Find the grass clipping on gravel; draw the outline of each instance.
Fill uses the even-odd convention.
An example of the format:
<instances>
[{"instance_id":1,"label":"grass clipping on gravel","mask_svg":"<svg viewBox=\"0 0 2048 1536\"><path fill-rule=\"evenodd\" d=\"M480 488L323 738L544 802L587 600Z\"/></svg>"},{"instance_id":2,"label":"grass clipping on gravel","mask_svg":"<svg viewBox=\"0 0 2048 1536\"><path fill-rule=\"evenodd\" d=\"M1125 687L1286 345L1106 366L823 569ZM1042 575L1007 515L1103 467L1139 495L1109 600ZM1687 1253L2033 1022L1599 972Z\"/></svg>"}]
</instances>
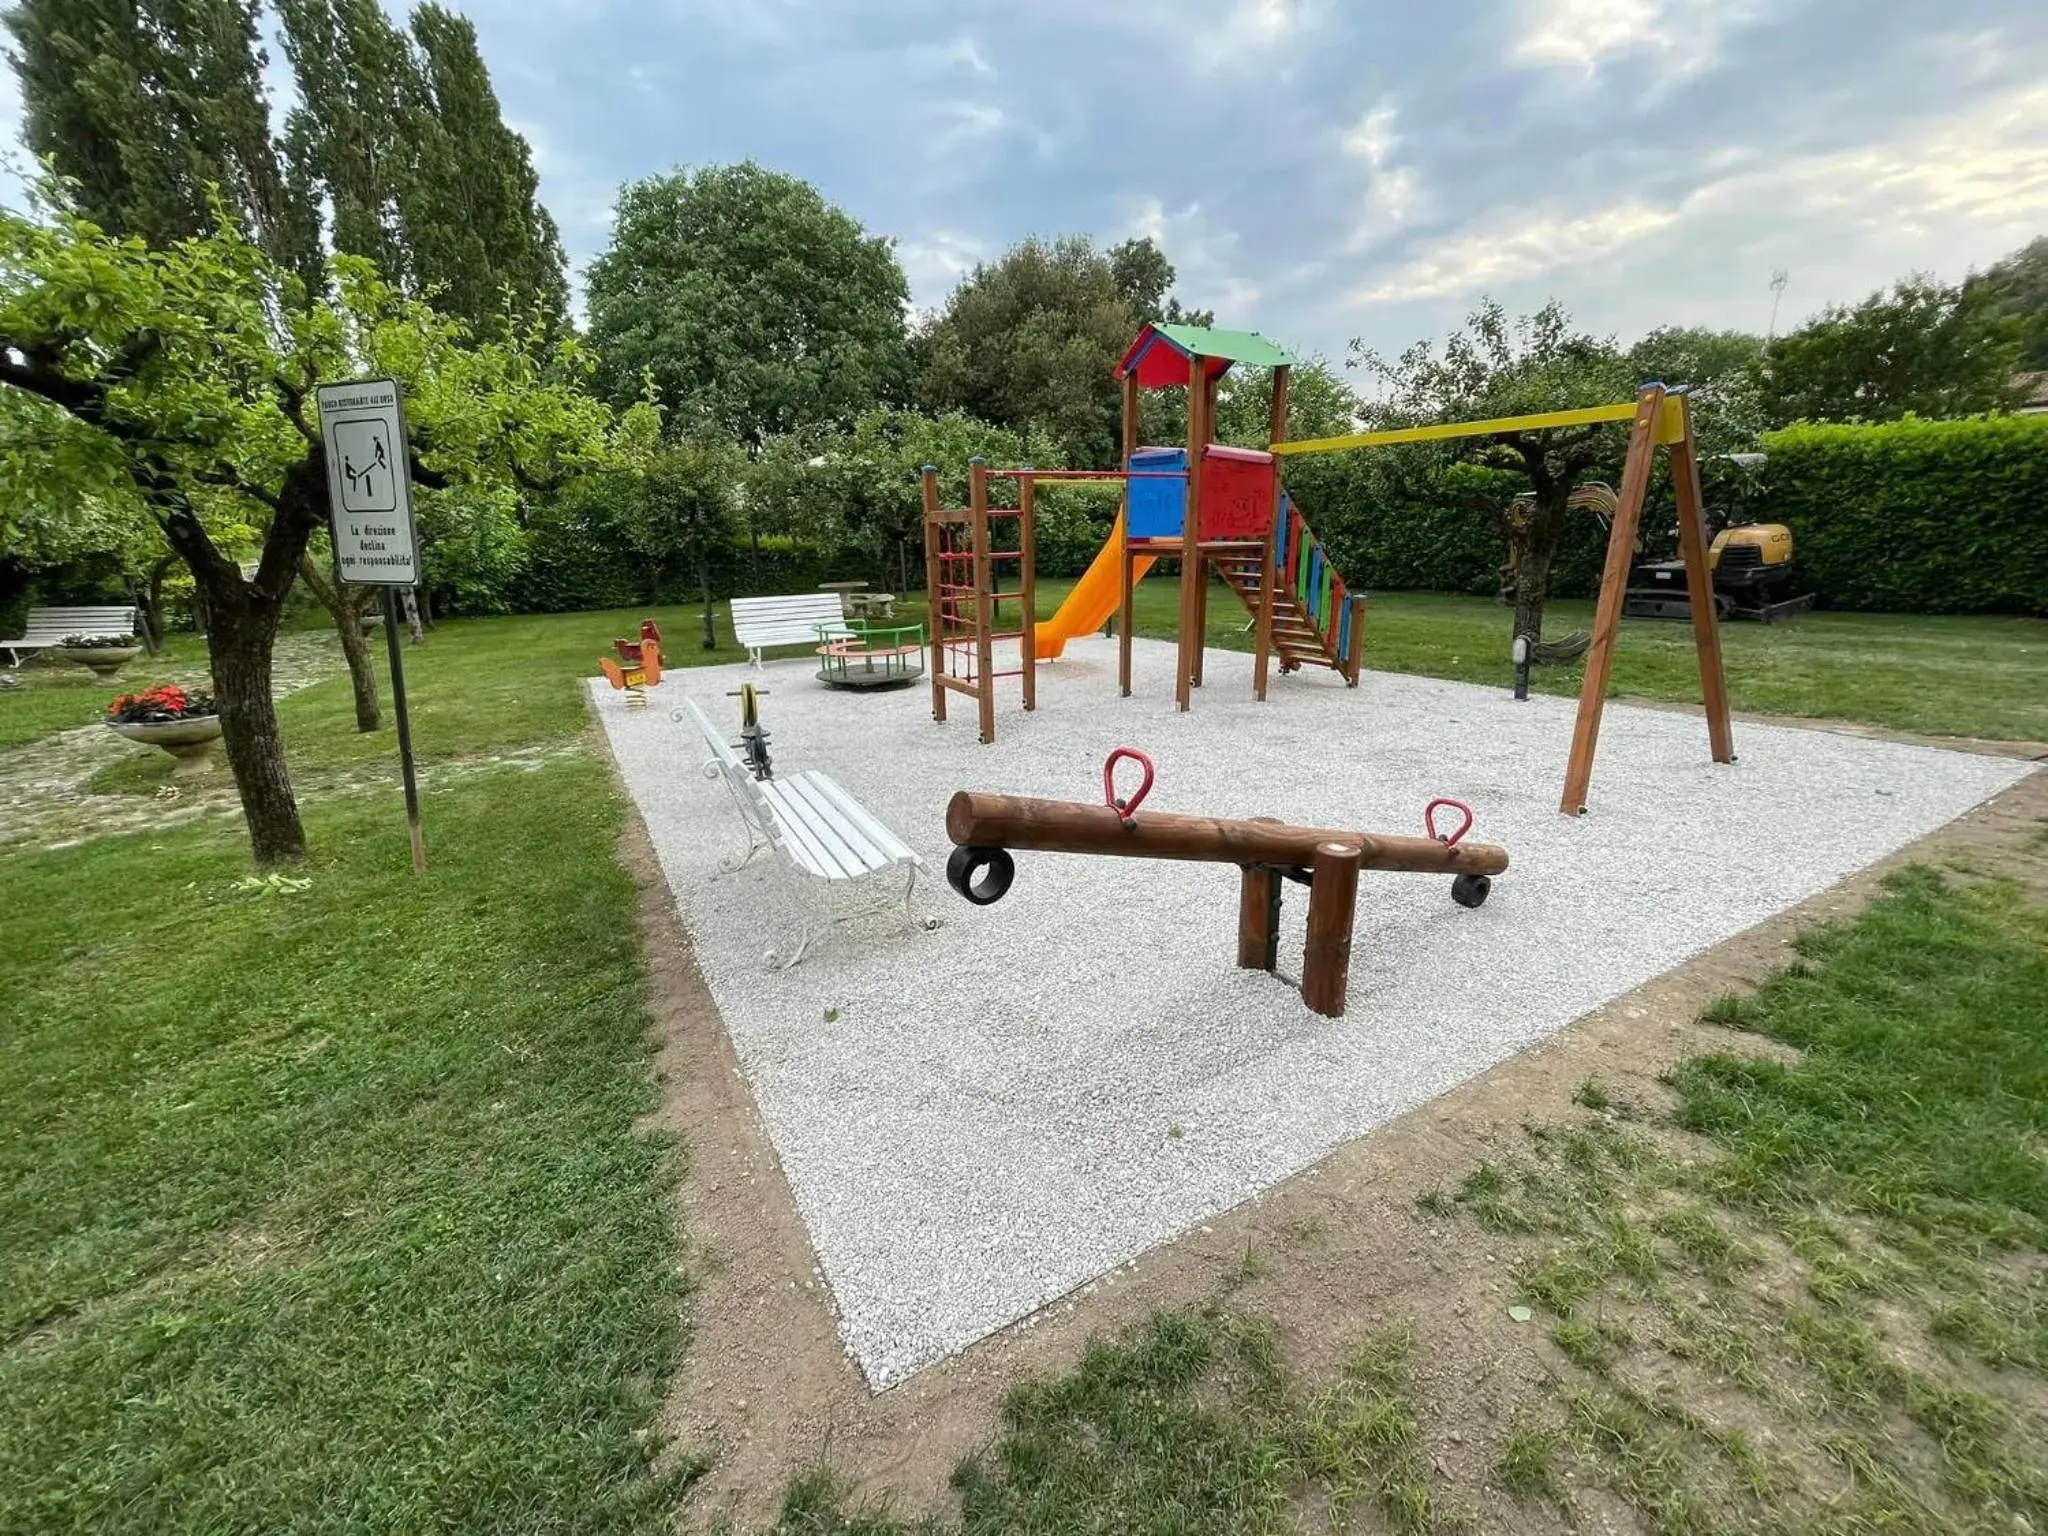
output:
<instances>
[{"instance_id":1,"label":"grass clipping on gravel","mask_svg":"<svg viewBox=\"0 0 2048 1536\"><path fill-rule=\"evenodd\" d=\"M651 1472L646 1441L678 1346L668 1152L633 1129L653 1100L633 883L613 856L621 814L602 767L582 759L467 781L428 800L429 874L414 876L396 802L343 800L308 810L314 856L281 882L251 882L240 827L144 834L0 860L11 911L0 997L0 1374L0 1531L667 1530L674 1491Z\"/></svg>"},{"instance_id":2,"label":"grass clipping on gravel","mask_svg":"<svg viewBox=\"0 0 2048 1536\"><path fill-rule=\"evenodd\" d=\"M2048 1530L2048 1068L2048 914L2011 882L1953 885L1925 869L1898 874L1865 916L1802 936L1799 961L1748 998L1721 1003L1711 1017L1796 1048L1792 1059L1724 1053L1690 1060L1675 1073L1672 1125L1650 1122L1592 1082L1579 1095L1596 1117L1578 1126L1532 1130L1528 1156L1478 1166L1455 1192L1424 1197L1432 1212L1458 1210L1516 1243L1520 1297L1547 1319L1557 1357L1549 1401L1528 1404L1495 1448L1495 1479L1517 1497L1566 1505L1574 1481L1603 1485L1662 1531Z\"/></svg>"}]
</instances>

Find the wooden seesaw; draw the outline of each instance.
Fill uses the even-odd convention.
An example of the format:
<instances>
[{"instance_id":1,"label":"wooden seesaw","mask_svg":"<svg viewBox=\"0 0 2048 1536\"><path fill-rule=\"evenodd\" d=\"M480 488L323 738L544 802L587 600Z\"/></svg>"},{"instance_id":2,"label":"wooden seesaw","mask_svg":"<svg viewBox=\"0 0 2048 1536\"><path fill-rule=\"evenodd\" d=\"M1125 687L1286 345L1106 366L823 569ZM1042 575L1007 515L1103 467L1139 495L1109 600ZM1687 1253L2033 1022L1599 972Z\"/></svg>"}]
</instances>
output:
<instances>
[{"instance_id":1,"label":"wooden seesaw","mask_svg":"<svg viewBox=\"0 0 2048 1536\"><path fill-rule=\"evenodd\" d=\"M960 895L979 906L996 902L1009 890L1015 871L1010 849L1232 863L1241 869L1237 965L1278 974L1278 933L1283 884L1289 880L1310 887L1307 938L1300 988L1306 1006L1327 1017L1342 1017L1345 1007L1357 880L1361 869L1453 875L1452 900L1473 909L1485 902L1493 876L1507 870L1510 856L1499 846L1463 841L1474 821L1470 808L1455 800L1433 799L1424 811L1426 836L1394 835L1295 826L1272 819L1222 819L1163 812L1136 814L1154 782L1154 765L1142 752L1120 747L1104 762L1104 802L1093 804L961 791L952 796L946 815L947 832L955 847L947 866L947 880ZM1115 794L1115 767L1126 759L1141 765L1143 782L1127 801ZM1464 822L1452 833L1437 833L1435 812L1447 807L1463 812Z\"/></svg>"}]
</instances>

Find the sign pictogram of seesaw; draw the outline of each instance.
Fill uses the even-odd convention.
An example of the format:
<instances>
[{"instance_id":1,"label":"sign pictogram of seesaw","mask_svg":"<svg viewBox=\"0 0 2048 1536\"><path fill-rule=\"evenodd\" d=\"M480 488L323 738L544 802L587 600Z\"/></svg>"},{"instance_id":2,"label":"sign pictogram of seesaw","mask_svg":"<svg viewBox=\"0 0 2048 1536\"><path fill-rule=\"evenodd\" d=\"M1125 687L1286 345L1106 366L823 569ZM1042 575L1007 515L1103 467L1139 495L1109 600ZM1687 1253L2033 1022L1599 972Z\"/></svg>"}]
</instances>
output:
<instances>
[{"instance_id":1,"label":"sign pictogram of seesaw","mask_svg":"<svg viewBox=\"0 0 2048 1536\"><path fill-rule=\"evenodd\" d=\"M964 791L954 794L946 812L946 831L955 845L946 872L953 889L975 905L992 904L1008 891L1016 874L1011 849L1236 864L1241 871L1237 964L1277 974L1279 921L1283 888L1288 881L1309 886L1307 938L1299 989L1308 1008L1332 1018L1344 1015L1358 875L1362 869L1453 875L1451 899L1472 909L1486 901L1492 877L1508 869L1509 855L1503 847L1464 840L1474 823L1470 807L1449 798L1434 799L1424 810L1425 836L1385 834L1296 826L1273 819L1224 819L1139 809L1154 784L1155 768L1147 755L1128 747L1114 750L1103 765L1103 802L1094 804ZM1127 800L1115 792L1116 765L1127 760L1140 766L1143 781ZM1465 818L1454 832L1438 832L1435 815L1448 808Z\"/></svg>"}]
</instances>

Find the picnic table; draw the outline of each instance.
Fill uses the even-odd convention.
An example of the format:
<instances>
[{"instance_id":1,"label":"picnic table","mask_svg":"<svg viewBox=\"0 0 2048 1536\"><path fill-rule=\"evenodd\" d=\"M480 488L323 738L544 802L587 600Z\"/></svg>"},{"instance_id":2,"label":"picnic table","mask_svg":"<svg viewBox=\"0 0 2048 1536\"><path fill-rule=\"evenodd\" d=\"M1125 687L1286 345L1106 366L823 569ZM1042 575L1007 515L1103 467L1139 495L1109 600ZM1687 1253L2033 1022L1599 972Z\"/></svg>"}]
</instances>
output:
<instances>
[{"instance_id":1,"label":"picnic table","mask_svg":"<svg viewBox=\"0 0 2048 1536\"><path fill-rule=\"evenodd\" d=\"M866 580L846 580L820 583L819 590L836 592L840 596L842 617L852 617L855 611L852 605L853 595L869 586Z\"/></svg>"}]
</instances>

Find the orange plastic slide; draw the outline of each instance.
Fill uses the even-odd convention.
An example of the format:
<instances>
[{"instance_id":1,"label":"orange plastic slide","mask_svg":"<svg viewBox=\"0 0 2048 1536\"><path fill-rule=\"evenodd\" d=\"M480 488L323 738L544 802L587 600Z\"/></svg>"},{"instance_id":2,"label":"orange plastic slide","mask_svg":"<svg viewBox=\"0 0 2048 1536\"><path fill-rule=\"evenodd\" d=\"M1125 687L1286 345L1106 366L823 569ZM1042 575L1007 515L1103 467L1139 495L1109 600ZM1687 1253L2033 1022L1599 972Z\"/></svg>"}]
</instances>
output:
<instances>
[{"instance_id":1,"label":"orange plastic slide","mask_svg":"<svg viewBox=\"0 0 2048 1536\"><path fill-rule=\"evenodd\" d=\"M1067 641L1075 636L1097 630L1119 609L1121 596L1120 562L1124 544L1124 518L1120 511L1110 537L1052 618L1039 621L1035 628L1035 656L1038 661L1060 657ZM1153 557L1140 557L1134 562L1133 584L1142 579L1155 562Z\"/></svg>"}]
</instances>

